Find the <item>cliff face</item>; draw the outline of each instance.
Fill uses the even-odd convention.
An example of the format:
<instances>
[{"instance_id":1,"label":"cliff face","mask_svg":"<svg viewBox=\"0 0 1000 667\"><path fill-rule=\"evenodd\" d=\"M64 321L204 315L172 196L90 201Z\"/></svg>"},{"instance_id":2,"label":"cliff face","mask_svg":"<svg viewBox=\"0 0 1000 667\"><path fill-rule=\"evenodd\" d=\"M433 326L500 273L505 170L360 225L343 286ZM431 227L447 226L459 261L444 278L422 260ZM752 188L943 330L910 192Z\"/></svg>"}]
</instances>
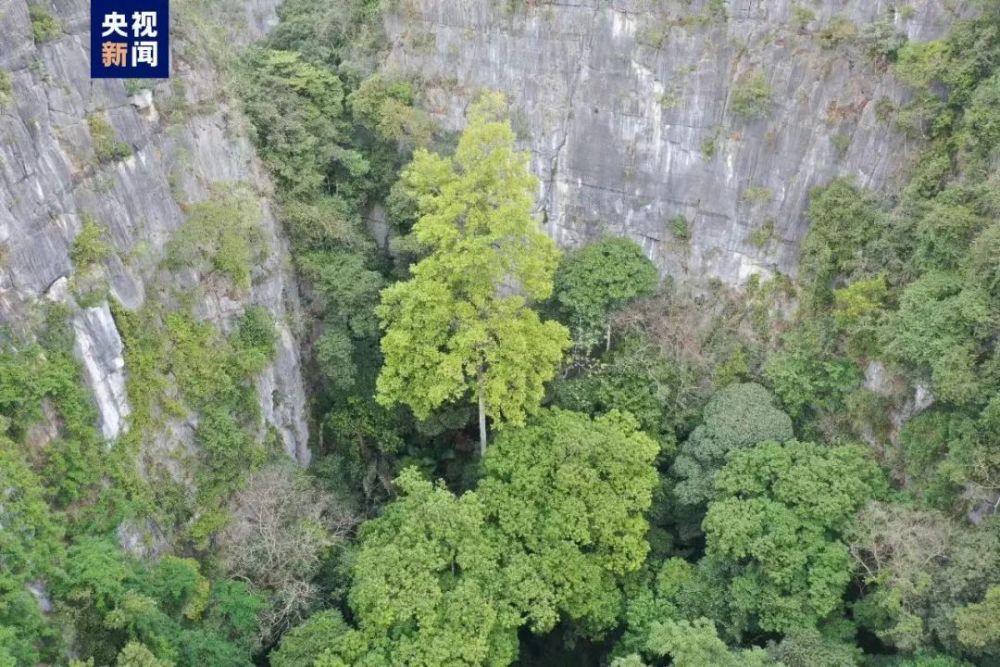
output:
<instances>
[{"instance_id":1,"label":"cliff face","mask_svg":"<svg viewBox=\"0 0 1000 667\"><path fill-rule=\"evenodd\" d=\"M60 0L38 4L58 22L58 33L36 44L26 0L0 1L0 69L7 71L11 88L0 108L0 323L30 332L32 315L44 298L67 305L76 339L75 348L99 409L103 434L110 439L120 435L130 411L125 387L130 372L123 359L123 344L109 305L113 299L130 311L197 289L194 314L225 332L249 304L259 305L274 315L279 340L275 359L257 383L263 419L276 430L288 454L303 462L308 461L305 396L297 347L289 324L296 319L296 292L287 252L266 199L269 185L239 118L229 108L211 60L177 19L187 11L187 3L174 3L174 78L165 82L91 81L89 73L89 3L84 0ZM226 286L195 269L163 269L166 246L185 222L189 205L207 199L220 183L244 183L261 212L265 260L251 269L250 287L242 289ZM250 41L275 23L274 0L237 3L228 10L232 35ZM88 224L98 231L102 251L85 267L80 252L73 258L74 243ZM176 438L190 437L190 428L180 428Z\"/></svg>"},{"instance_id":2,"label":"cliff face","mask_svg":"<svg viewBox=\"0 0 1000 667\"><path fill-rule=\"evenodd\" d=\"M867 27L879 21L912 41L939 37L967 3L930 0L822 0L797 4L788 0L581 0L574 2L463 0L400 0L385 20L392 47L385 67L421 77L427 105L449 128L460 129L466 104L483 88L500 89L512 101L515 126L532 155L547 230L566 247L606 233L626 234L639 242L665 273L690 283L713 277L738 285L753 274L794 273L807 223L803 215L810 187L844 174L874 188L890 188L917 146L893 129L892 113L907 94L863 44ZM133 311L178 292L199 289L195 315L227 331L249 303L259 305L275 315L280 341L275 361L257 382L262 413L293 457L307 461L305 396L292 324L298 319L293 273L267 199L269 187L238 115L231 112L209 55L177 19L189 13L188 2L174 2L175 77L154 85L90 80L87 39L89 4L83 0L49 0L37 4L57 20L58 32L35 43L27 0L0 0L0 68L10 83L10 93L0 93L0 323L30 331L35 306L46 298L70 307L76 349L99 408L104 436L119 436L130 412L122 341L111 313L112 300ZM162 261L191 204L208 199L219 183L248 184L262 213L266 259L253 267L250 288L233 290L195 269L164 270ZM257 39L276 23L275 0L218 3L229 27L228 43ZM90 220L98 226L110 251L86 270L71 258L74 242ZM739 113L754 85L767 93L750 99L752 114Z\"/></svg>"},{"instance_id":3,"label":"cliff face","mask_svg":"<svg viewBox=\"0 0 1000 667\"><path fill-rule=\"evenodd\" d=\"M392 45L387 67L425 80L428 106L451 128L460 128L464 107L483 88L505 91L514 107L515 126L532 153L534 171L542 182L540 203L549 233L567 247L606 233L624 234L639 242L664 273L689 283L713 277L738 285L754 274L795 274L800 244L809 226L803 215L810 188L842 175L874 188L890 188L916 147L893 129L893 110L907 95L866 47L865 35L875 21L913 41L938 38L964 9L962 2L862 0L821 0L796 3L789 0L580 0L576 1L402 0L386 22Z\"/></svg>"}]
</instances>

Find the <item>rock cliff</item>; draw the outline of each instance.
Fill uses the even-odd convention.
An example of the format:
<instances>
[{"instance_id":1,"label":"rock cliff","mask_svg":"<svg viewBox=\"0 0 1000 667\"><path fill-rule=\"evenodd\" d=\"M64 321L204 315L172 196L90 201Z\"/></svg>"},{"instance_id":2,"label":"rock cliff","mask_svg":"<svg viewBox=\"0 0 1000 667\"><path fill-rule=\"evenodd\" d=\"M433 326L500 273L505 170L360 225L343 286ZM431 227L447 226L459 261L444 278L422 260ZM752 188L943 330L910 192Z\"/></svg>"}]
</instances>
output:
<instances>
[{"instance_id":1,"label":"rock cliff","mask_svg":"<svg viewBox=\"0 0 1000 667\"><path fill-rule=\"evenodd\" d=\"M887 72L876 51L896 39L925 40L939 37L965 8L962 2L863 0L558 0L401 0L386 22L392 45L386 67L423 79L428 107L451 128L459 128L466 103L482 88L502 90L513 104L515 125L532 154L534 171L541 181L540 204L550 234L567 247L605 233L625 234L640 243L666 274L688 283L714 277L738 285L754 274L795 274L799 247L808 227L803 215L810 188L842 175L872 188L890 190L917 146L893 129L892 115L907 93Z\"/></svg>"},{"instance_id":2,"label":"rock cliff","mask_svg":"<svg viewBox=\"0 0 1000 667\"><path fill-rule=\"evenodd\" d=\"M200 289L195 314L226 332L249 303L261 306L274 316L279 339L275 360L257 381L263 419L276 430L288 454L305 463L308 459L305 395L296 342L290 327L297 319L296 290L285 245L268 204L269 185L238 115L231 110L206 41L191 31L188 2L173 2L174 77L166 82L91 80L89 73L89 3L84 0L59 0L34 4L59 27L55 34L33 37L33 22L26 0L0 0L0 67L10 85L0 104L0 321L12 329L31 330L31 315L44 298L67 305L76 339L75 350L98 405L103 435L113 439L126 427L129 408L125 386L130 372L123 359L123 344L109 304L114 300L130 311L184 290ZM266 261L252 268L250 286L244 290L218 285L194 269L164 271L161 264L169 241L184 223L189 205L206 199L221 182L248 185L261 212ZM253 40L275 23L274 0L219 4L213 11L228 11L229 39ZM77 238L89 224L97 232L93 243L100 246L85 267Z\"/></svg>"},{"instance_id":3,"label":"rock cliff","mask_svg":"<svg viewBox=\"0 0 1000 667\"><path fill-rule=\"evenodd\" d=\"M737 286L751 275L795 274L800 244L808 228L804 213L810 187L845 174L870 187L890 190L918 145L893 128L892 115L907 96L871 48L874 31L918 41L939 37L965 8L965 2L862 0L662 0L508 0L398 0L385 18L390 47L384 67L420 77L426 106L452 130L461 127L465 106L482 88L498 89L510 96L515 124L541 181L539 205L547 231L566 247L609 232L637 239L665 274L690 283L713 277ZM89 4L81 0L49 0L35 4L56 19L58 32L42 39L35 37L27 0L1 0L0 5L0 71L6 72L10 92L0 95L0 322L30 331L33 306L45 298L70 306L76 351L98 404L103 435L114 439L128 423L127 369L110 302L135 311L170 290L203 289L196 314L226 332L248 303L262 306L276 316L280 341L275 361L257 382L262 412L295 459L308 461L305 396L293 327L298 318L296 292L285 246L268 204L269 185L238 116L230 106L205 44L180 19L194 2L175 2L175 78L155 83L90 80L87 39ZM262 212L267 260L254 267L249 290L226 289L193 270L162 271L167 243L184 223L188 206L209 197L216 183L248 183ZM276 0L219 3L213 11L225 12L229 43L255 40L274 26ZM74 242L89 221L99 227L111 251L85 270L73 260Z\"/></svg>"}]
</instances>

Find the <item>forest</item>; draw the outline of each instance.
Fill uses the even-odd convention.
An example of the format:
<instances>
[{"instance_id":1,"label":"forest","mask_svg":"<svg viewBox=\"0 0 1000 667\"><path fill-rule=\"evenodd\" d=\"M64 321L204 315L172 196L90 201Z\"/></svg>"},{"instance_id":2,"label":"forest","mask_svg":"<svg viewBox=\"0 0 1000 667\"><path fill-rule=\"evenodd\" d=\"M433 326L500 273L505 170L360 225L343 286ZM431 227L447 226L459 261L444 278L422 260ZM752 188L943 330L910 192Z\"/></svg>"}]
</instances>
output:
<instances>
[{"instance_id":1,"label":"forest","mask_svg":"<svg viewBox=\"0 0 1000 667\"><path fill-rule=\"evenodd\" d=\"M0 339L0 666L237 667L596 665L612 667L973 667L1000 663L1000 1L982 0L941 39L918 42L877 31L854 35L871 59L910 90L908 103L885 114L920 149L895 191L874 191L845 176L811 189L798 275L753 276L742 288L711 281L696 290L664 277L637 242L613 234L564 250L546 233L512 101L497 91L481 90L455 133L424 105L419 82L380 67L388 0L283 0L273 32L244 50L219 45L227 92L268 172L302 301L299 329L307 383L312 461L305 468L290 461L261 423L256 381L279 345L272 312L249 306L225 334L198 318L191 295L177 294L137 310L111 303L128 370L129 431L109 445L100 437L65 314L56 303L38 312L33 337ZM186 208L187 222L168 243L162 271L193 266L236 290L247 287L265 252L252 194L235 185ZM143 457L171 418L197 416L183 484ZM123 524L157 525L171 546L139 559L120 545ZM71 250L77 268L102 262L109 252L98 228L86 225ZM53 414L58 434L44 450L33 444ZM739 101L750 117L763 94L748 90Z\"/></svg>"}]
</instances>

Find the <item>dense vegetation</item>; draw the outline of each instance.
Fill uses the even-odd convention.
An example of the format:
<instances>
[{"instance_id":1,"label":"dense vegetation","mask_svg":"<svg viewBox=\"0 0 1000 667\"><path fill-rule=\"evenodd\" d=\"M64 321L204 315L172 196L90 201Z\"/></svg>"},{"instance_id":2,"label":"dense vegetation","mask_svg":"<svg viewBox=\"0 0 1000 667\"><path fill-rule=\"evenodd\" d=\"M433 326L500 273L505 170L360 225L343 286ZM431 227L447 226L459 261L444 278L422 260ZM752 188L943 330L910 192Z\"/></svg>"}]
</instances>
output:
<instances>
[{"instance_id":1,"label":"dense vegetation","mask_svg":"<svg viewBox=\"0 0 1000 667\"><path fill-rule=\"evenodd\" d=\"M862 39L890 72L914 90L913 101L885 117L924 146L903 187L890 198L838 179L812 192L799 278L752 279L741 292L712 285L696 297L671 287L633 241L609 237L561 254L531 216L537 184L517 147L504 98L486 91L470 109L461 136L449 136L421 109L421 83L376 69L382 41L380 0L285 0L273 36L241 57L230 76L269 172L306 307L299 333L309 367L314 461L305 472L287 462L259 415L255 379L272 358L277 337L269 313L249 306L224 330L199 318L195 305L208 288L245 294L266 251L254 194L235 184L184 206L188 220L167 246L162 271L198 275L197 284L169 284L136 312L112 303L129 370L129 431L105 443L79 373L65 309L53 305L38 313L33 336L6 335L0 355L0 666L46 663L101 666L582 665L957 667L1000 664L1000 122L1000 4L992 0L943 40L911 45L878 27L863 34L829 25L823 43ZM772 95L756 73L737 83L732 112L747 126L766 114ZM71 253L79 272L97 268L111 253L99 222L87 219ZM151 454L161 430L189 424L191 449L168 466ZM120 158L114 137L97 132L99 161ZM142 549L120 546L138 524Z\"/></svg>"}]
</instances>

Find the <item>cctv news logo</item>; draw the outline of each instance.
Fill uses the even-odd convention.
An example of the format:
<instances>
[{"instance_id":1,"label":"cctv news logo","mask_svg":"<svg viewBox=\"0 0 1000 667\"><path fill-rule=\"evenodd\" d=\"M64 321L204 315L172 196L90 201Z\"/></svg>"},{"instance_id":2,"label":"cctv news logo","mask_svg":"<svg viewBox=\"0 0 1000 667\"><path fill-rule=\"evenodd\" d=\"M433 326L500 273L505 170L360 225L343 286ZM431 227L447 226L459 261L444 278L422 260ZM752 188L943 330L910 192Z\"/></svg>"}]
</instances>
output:
<instances>
[{"instance_id":1,"label":"cctv news logo","mask_svg":"<svg viewBox=\"0 0 1000 667\"><path fill-rule=\"evenodd\" d=\"M91 78L169 78L169 23L168 0L91 0Z\"/></svg>"}]
</instances>

